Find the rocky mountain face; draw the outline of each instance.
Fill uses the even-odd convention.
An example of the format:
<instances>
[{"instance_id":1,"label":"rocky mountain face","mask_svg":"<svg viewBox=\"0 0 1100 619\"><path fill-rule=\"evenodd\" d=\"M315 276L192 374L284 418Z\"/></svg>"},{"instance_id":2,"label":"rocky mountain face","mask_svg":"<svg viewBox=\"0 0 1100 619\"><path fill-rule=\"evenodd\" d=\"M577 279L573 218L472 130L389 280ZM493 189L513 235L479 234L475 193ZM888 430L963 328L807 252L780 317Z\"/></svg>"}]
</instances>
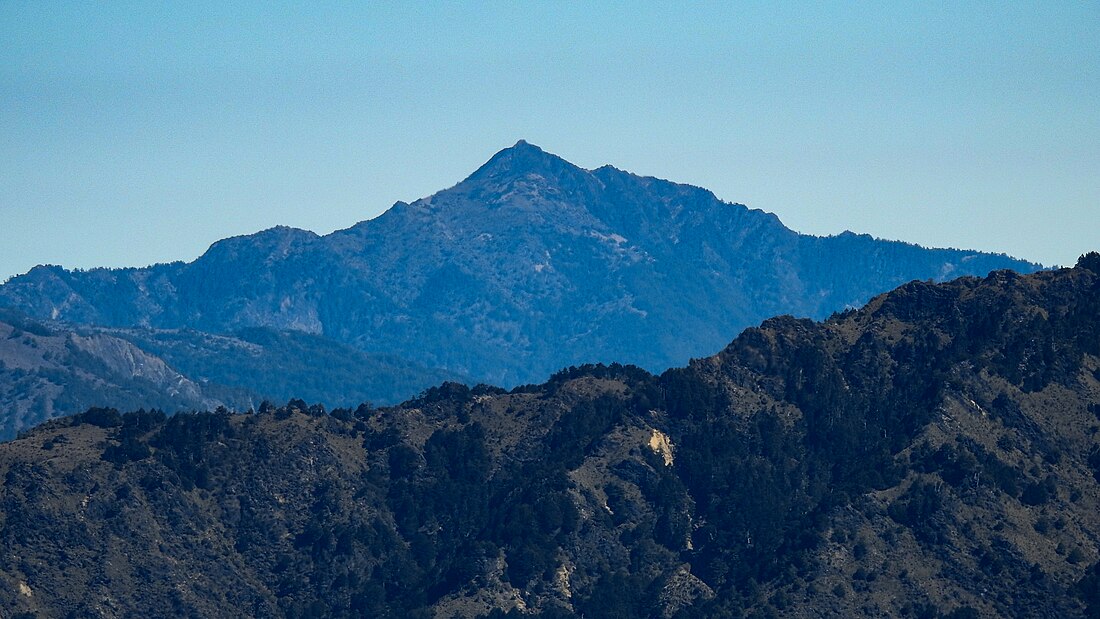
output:
<instances>
[{"instance_id":1,"label":"rocky mountain face","mask_svg":"<svg viewBox=\"0 0 1100 619\"><path fill-rule=\"evenodd\" d=\"M285 401L293 396L346 405L366 401L389 405L447 380L462 380L462 376L421 366L392 356L370 355L352 347L306 333L259 328L245 329L229 335L213 335L192 330L121 329L74 327L38 321L9 310L0 310L0 441L13 439L19 432L54 417L75 414L93 406L116 406L125 409L152 408L172 413L183 410L206 410L223 406L242 411L257 407L266 399Z\"/></svg>"},{"instance_id":2,"label":"rocky mountain face","mask_svg":"<svg viewBox=\"0 0 1100 619\"><path fill-rule=\"evenodd\" d=\"M0 606L33 616L548 617L1097 617L1100 611L1100 254L1090 254L1073 268L1022 276L1006 270L940 284L913 282L821 323L782 316L747 330L718 354L656 376L631 366L588 366L561 371L544 384L511 390L446 384L396 408L325 411L298 401L245 416L217 413L164 416L99 409L48 423L0 450Z\"/></svg>"},{"instance_id":3,"label":"rocky mountain face","mask_svg":"<svg viewBox=\"0 0 1100 619\"><path fill-rule=\"evenodd\" d=\"M101 333L83 333L50 327L11 312L0 311L0 428L0 441L13 439L18 432L54 417L77 413L91 406L108 404L129 408L147 406L172 411L213 409L240 395L232 390L200 384L179 373L158 357L148 353L124 339Z\"/></svg>"},{"instance_id":4,"label":"rocky mountain face","mask_svg":"<svg viewBox=\"0 0 1100 619\"><path fill-rule=\"evenodd\" d=\"M129 328L123 329L97 328L93 331L116 335L157 356L195 381L205 384L227 385L250 394L247 403L237 397L233 407L241 411L258 406L263 399L284 402L293 397L343 406L365 402L384 405L395 404L442 382L468 380L463 375L427 367L392 355L372 354L318 335L292 330L278 330L265 327L242 328L227 335L215 335L189 329L162 330Z\"/></svg>"},{"instance_id":5,"label":"rocky mountain face","mask_svg":"<svg viewBox=\"0 0 1100 619\"><path fill-rule=\"evenodd\" d=\"M196 261L132 269L72 271L41 266L0 286L0 303L39 318L116 327L190 328L219 334L259 326L316 333L372 353L382 352L506 386L538 381L566 365L617 360L659 371L717 350L745 328L773 315L786 314L816 318L865 303L872 296L911 280L942 280L1007 268L1030 273L1038 266L1003 256L956 250L935 250L853 234L820 238L793 233L772 214L721 201L704 189L634 175L609 166L586 171L523 141L501 152L460 184L411 204L399 203L377 218L325 236L283 227L220 241Z\"/></svg>"}]
</instances>

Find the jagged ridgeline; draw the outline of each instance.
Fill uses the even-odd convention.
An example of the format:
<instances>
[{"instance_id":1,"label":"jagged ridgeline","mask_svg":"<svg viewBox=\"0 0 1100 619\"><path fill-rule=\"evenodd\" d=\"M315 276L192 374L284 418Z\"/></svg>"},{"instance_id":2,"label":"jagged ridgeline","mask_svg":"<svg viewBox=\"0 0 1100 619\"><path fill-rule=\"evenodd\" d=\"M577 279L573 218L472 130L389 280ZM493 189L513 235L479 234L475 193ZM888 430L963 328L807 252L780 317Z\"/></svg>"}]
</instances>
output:
<instances>
[{"instance_id":1,"label":"jagged ridgeline","mask_svg":"<svg viewBox=\"0 0 1100 619\"><path fill-rule=\"evenodd\" d=\"M0 606L11 616L497 617L536 614L549 617L1096 617L1100 610L1100 433L1100 255L1090 254L1074 268L1022 276L1007 271L940 284L911 283L822 323L780 317L748 330L719 354L657 376L629 366L589 366L558 372L548 383L511 390L444 383L399 407L328 411L299 401L240 415L218 412L175 415L97 409L46 424L0 448Z\"/></svg>"},{"instance_id":2,"label":"jagged ridgeline","mask_svg":"<svg viewBox=\"0 0 1100 619\"><path fill-rule=\"evenodd\" d=\"M558 368L598 361L630 363L658 372L718 350L745 328L779 313L822 318L910 280L939 280L1007 268L1030 273L1038 266L1004 256L970 251L930 249L848 233L824 238L796 234L771 214L722 201L703 189L635 175L607 166L586 171L523 141L501 152L460 184L411 204L399 203L378 218L324 236L284 227L219 241L197 260L140 268L75 271L41 266L0 286L0 334L0 442L44 420L98 406L161 408L169 412L223 407L245 411L264 399L283 402L294 396L335 407L366 400L391 406L445 380L511 386L543 380Z\"/></svg>"},{"instance_id":3,"label":"jagged ridgeline","mask_svg":"<svg viewBox=\"0 0 1100 619\"><path fill-rule=\"evenodd\" d=\"M745 328L781 313L821 319L912 280L940 280L1005 268L1031 273L1039 266L1004 256L964 250L930 249L848 233L830 237L800 235L785 227L775 215L722 201L705 189L632 174L607 166L587 171L523 141L502 151L458 185L409 204L399 202L381 216L324 236L285 227L219 241L197 260L135 269L68 270L41 266L0 286L0 303L39 319L124 328L191 329L223 335L254 327L306 331L369 353L382 353L455 375L507 386L540 381L562 367L598 361L632 363L656 372L686 363L690 358L713 354Z\"/></svg>"}]
</instances>

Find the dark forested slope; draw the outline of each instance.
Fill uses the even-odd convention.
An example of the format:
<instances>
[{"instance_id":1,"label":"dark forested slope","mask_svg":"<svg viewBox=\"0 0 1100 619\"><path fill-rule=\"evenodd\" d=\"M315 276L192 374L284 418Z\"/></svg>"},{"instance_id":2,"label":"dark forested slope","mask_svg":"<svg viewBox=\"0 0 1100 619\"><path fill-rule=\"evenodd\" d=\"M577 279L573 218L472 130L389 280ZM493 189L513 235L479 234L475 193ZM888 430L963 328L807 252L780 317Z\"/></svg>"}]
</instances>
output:
<instances>
[{"instance_id":1,"label":"dark forested slope","mask_svg":"<svg viewBox=\"0 0 1100 619\"><path fill-rule=\"evenodd\" d=\"M822 323L780 317L748 330L719 354L655 377L637 368L590 366L562 371L542 385L503 390L446 384L396 408L325 411L298 401L250 415L215 413L173 416L100 410L49 423L0 449L0 607L46 616L146 616L429 617L522 615L609 617L1095 617L1100 611L1097 565L1100 513L1100 255L1091 254L1075 268L1023 276L1005 271L943 284L911 283Z\"/></svg>"}]
</instances>

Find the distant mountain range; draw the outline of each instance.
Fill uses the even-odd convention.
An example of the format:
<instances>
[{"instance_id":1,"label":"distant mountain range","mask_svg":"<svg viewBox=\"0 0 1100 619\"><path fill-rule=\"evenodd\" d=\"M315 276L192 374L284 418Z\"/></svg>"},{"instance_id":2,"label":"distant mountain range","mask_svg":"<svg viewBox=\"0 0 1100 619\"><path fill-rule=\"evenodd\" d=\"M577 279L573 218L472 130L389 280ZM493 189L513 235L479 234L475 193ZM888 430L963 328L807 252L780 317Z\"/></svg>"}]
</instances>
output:
<instances>
[{"instance_id":1,"label":"distant mountain range","mask_svg":"<svg viewBox=\"0 0 1100 619\"><path fill-rule=\"evenodd\" d=\"M156 408L169 412L212 409L221 406L240 411L258 407L265 399L282 402L294 396L343 406L366 401L391 405L447 380L468 380L461 375L430 369L390 356L368 354L351 347L307 333L254 327L223 336L188 330L123 329L46 324L13 311L0 309L0 441L13 439L19 431L54 417L72 414L94 406L120 406L127 409Z\"/></svg>"},{"instance_id":2,"label":"distant mountain range","mask_svg":"<svg viewBox=\"0 0 1100 619\"><path fill-rule=\"evenodd\" d=\"M45 424L0 449L0 605L12 616L119 616L691 618L732 617L1090 618L1100 616L1100 259L1094 252L1075 267L1023 276L1006 271L939 284L912 282L821 323L781 316L747 330L718 354L654 376L636 367L592 366L564 369L544 384L505 390L445 383L398 407L326 410L297 401L242 416L221 412L170 416L99 409Z\"/></svg>"},{"instance_id":3,"label":"distant mountain range","mask_svg":"<svg viewBox=\"0 0 1100 619\"><path fill-rule=\"evenodd\" d=\"M410 204L398 203L379 217L324 236L284 227L219 241L197 260L137 268L76 271L43 265L0 286L0 303L40 320L108 328L230 335L255 328L311 334L311 355L327 340L340 355L349 347L407 368L511 386L541 380L562 367L591 362L625 362L658 371L716 351L743 329L780 313L815 318L864 304L872 296L912 280L943 280L1004 269L1033 273L1040 266L1005 256L950 249L931 249L849 233L824 238L798 234L784 227L775 215L722 201L705 189L635 175L607 166L588 171L522 141L500 152L460 184ZM193 381L226 379L228 374L194 375L195 363L226 368L235 362L216 358L211 349L192 358L166 336L118 333L148 353L165 353L167 361ZM328 383L323 395L335 402L363 396L385 401L400 384L385 365L362 368L381 391L363 390L339 379ZM242 371L228 385L257 393L274 379Z\"/></svg>"},{"instance_id":4,"label":"distant mountain range","mask_svg":"<svg viewBox=\"0 0 1100 619\"><path fill-rule=\"evenodd\" d=\"M234 399L232 390L200 384L179 373L157 356L146 352L125 339L101 333L71 331L45 325L7 310L0 310L0 440L10 440L20 430L57 416L71 414L95 405L113 404L130 408L148 406L173 411L211 409Z\"/></svg>"}]
</instances>

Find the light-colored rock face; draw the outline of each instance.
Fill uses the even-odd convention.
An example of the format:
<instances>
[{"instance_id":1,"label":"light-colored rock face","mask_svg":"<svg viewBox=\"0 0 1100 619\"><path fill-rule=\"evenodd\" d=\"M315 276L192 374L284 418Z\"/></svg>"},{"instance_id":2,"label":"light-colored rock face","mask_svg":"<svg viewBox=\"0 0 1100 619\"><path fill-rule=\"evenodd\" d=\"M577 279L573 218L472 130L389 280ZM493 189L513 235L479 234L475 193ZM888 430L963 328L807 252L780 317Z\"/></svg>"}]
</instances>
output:
<instances>
[{"instance_id":1,"label":"light-colored rock face","mask_svg":"<svg viewBox=\"0 0 1100 619\"><path fill-rule=\"evenodd\" d=\"M683 608L688 607L701 600L708 600L714 597L714 591L704 582L692 574L688 565L684 565L671 577L661 591L659 598L664 609L661 616L667 619L670 618Z\"/></svg>"},{"instance_id":2,"label":"light-colored rock face","mask_svg":"<svg viewBox=\"0 0 1100 619\"><path fill-rule=\"evenodd\" d=\"M662 457L665 466L671 466L674 461L672 444L670 438L664 433L657 429L653 429L650 437L648 443L649 448Z\"/></svg>"},{"instance_id":3,"label":"light-colored rock face","mask_svg":"<svg viewBox=\"0 0 1100 619\"><path fill-rule=\"evenodd\" d=\"M556 572L554 581L559 593L562 597L567 599L572 597L571 578L573 572L575 568L567 562L560 566Z\"/></svg>"},{"instance_id":4,"label":"light-colored rock face","mask_svg":"<svg viewBox=\"0 0 1100 619\"><path fill-rule=\"evenodd\" d=\"M206 394L202 387L172 368L161 359L145 352L122 338L102 333L77 333L59 328L49 329L39 324L21 323L23 327L0 321L0 393L4 396L0 426L0 440L10 440L20 431L57 416L78 413L92 406L163 408L172 412L178 409L208 409L223 405L222 401Z\"/></svg>"}]
</instances>

